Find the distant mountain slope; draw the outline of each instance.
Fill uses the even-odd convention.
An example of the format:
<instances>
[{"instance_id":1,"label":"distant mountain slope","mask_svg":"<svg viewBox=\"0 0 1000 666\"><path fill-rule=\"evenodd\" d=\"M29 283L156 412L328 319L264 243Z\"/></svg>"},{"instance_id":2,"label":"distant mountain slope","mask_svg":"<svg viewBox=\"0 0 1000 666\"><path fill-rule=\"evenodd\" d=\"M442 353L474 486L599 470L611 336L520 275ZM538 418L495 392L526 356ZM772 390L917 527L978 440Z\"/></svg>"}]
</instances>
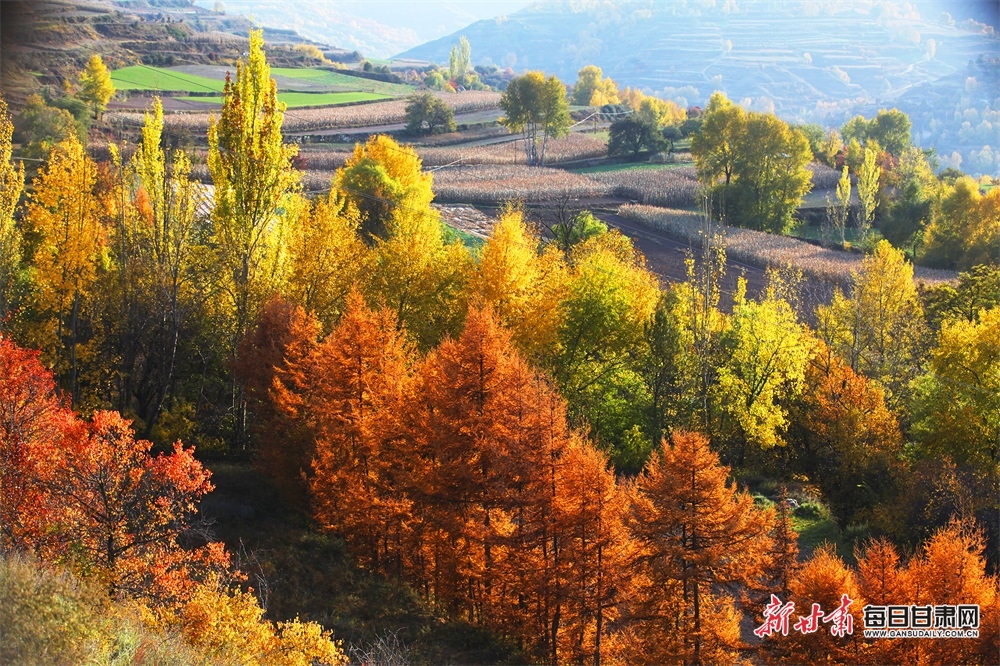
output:
<instances>
[{"instance_id":1,"label":"distant mountain slope","mask_svg":"<svg viewBox=\"0 0 1000 666\"><path fill-rule=\"evenodd\" d=\"M997 37L947 24L941 16L926 21L902 3L881 3L868 10L862 2L839 3L810 0L745 0L711 3L720 7L739 6L739 10L707 9L708 3L694 1L627 0L613 3L582 0L540 2L509 16L506 20L479 21L454 34L401 53L399 57L447 62L448 52L463 34L471 41L474 62L545 70L572 84L580 67L595 63L620 84L636 86L689 103L701 103L717 88L738 100L750 98L755 106L773 108L788 118L813 119L840 114L858 104L892 100L914 86L952 74L983 53L998 53Z\"/></svg>"},{"instance_id":2,"label":"distant mountain slope","mask_svg":"<svg viewBox=\"0 0 1000 666\"><path fill-rule=\"evenodd\" d=\"M98 52L111 69L133 64L164 65L204 64L232 66L247 47L247 35L253 24L245 17L224 15L191 5L191 0L130 0L119 2L108 0L36 0L32 2L0 0L0 84L5 95L15 108L30 94L47 86L58 91L66 79L75 80L89 57ZM275 66L296 66L302 64L304 55L291 46L308 40L289 30L264 28L269 60Z\"/></svg>"},{"instance_id":3,"label":"distant mountain slope","mask_svg":"<svg viewBox=\"0 0 1000 666\"><path fill-rule=\"evenodd\" d=\"M775 112L786 120L838 126L854 114L873 115L879 108L896 106L913 115L915 142L938 150L943 166L958 166L972 173L1000 173L1000 94L996 73L1000 68L1000 42L993 28L964 18L988 14L979 3L921 1L914 3L855 0L675 0L550 0L538 2L502 20L479 21L451 35L401 53L398 57L447 63L450 49L464 35L471 42L473 63L511 66L517 71L541 69L572 85L580 68L594 63L621 85L635 86L685 105L702 105L716 89L749 108Z\"/></svg>"},{"instance_id":4,"label":"distant mountain slope","mask_svg":"<svg viewBox=\"0 0 1000 666\"><path fill-rule=\"evenodd\" d=\"M359 51L367 57L386 58L395 53L450 33L481 18L497 16L514 11L528 4L530 0L476 0L472 2L460 0L353 0L297 0L293 3L283 0L224 0L225 11L229 14L242 14L268 25L291 29L308 38ZM209 8L215 6L215 0L198 0L199 5Z\"/></svg>"}]
</instances>

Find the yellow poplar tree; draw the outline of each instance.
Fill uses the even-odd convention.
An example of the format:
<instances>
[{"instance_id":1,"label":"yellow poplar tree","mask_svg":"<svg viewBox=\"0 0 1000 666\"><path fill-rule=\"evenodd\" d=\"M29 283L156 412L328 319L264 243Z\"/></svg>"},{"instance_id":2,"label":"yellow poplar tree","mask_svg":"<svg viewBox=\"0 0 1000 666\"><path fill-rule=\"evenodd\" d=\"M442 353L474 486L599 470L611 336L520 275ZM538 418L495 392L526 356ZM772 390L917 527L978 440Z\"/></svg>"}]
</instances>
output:
<instances>
[{"instance_id":1,"label":"yellow poplar tree","mask_svg":"<svg viewBox=\"0 0 1000 666\"><path fill-rule=\"evenodd\" d=\"M353 285L362 279L371 256L358 233L360 215L355 207L344 201L341 194L334 190L327 197L317 200L311 208L304 206L290 232L289 245L291 263L287 291L288 296L318 318L328 332L336 322L343 310L346 297Z\"/></svg>"},{"instance_id":2,"label":"yellow poplar tree","mask_svg":"<svg viewBox=\"0 0 1000 666\"><path fill-rule=\"evenodd\" d=\"M817 308L818 330L823 340L854 370L880 382L887 390L887 401L891 407L896 407L919 366L916 359L925 330L923 310L913 279L913 266L906 262L902 253L883 240L876 247L874 253L864 259L859 269L852 272L853 285L850 296L844 296L838 289L830 305Z\"/></svg>"},{"instance_id":3,"label":"yellow poplar tree","mask_svg":"<svg viewBox=\"0 0 1000 666\"><path fill-rule=\"evenodd\" d=\"M0 94L0 330L6 326L17 272L20 264L21 239L14 215L24 186L24 169L22 164L15 166L11 160L13 125L8 114L6 102Z\"/></svg>"},{"instance_id":4,"label":"yellow poplar tree","mask_svg":"<svg viewBox=\"0 0 1000 666\"><path fill-rule=\"evenodd\" d=\"M209 149L208 166L214 186L213 232L220 292L224 295L229 354L235 354L237 346L268 299L283 287L287 265L287 218L296 212L291 194L298 184L299 175L290 162L297 153L297 146L283 144L281 130L285 105L277 101L277 90L264 54L262 30L250 30L248 60L238 62L235 82L227 74L221 118L210 120L208 132ZM242 392L234 381L233 386L234 441L243 445L246 429L246 407Z\"/></svg>"},{"instance_id":5,"label":"yellow poplar tree","mask_svg":"<svg viewBox=\"0 0 1000 666\"><path fill-rule=\"evenodd\" d=\"M801 392L810 351L809 339L789 303L778 295L774 285L769 287L764 298L756 302L745 299L745 281L740 279L729 328L724 336L725 360L718 370L717 399L721 409L734 420L741 444L752 443L765 449L784 444L782 433L787 424L787 408L780 402Z\"/></svg>"},{"instance_id":6,"label":"yellow poplar tree","mask_svg":"<svg viewBox=\"0 0 1000 666\"><path fill-rule=\"evenodd\" d=\"M264 54L262 30L251 30L248 60L238 62L235 82L227 74L220 120L211 119L208 132L209 146L208 165L215 189L212 219L222 286L228 298L233 318L230 329L232 348L244 334L265 301L281 286L286 262L284 207L300 176L290 162L297 152L297 146L283 144L281 130L285 105L277 101L276 87Z\"/></svg>"},{"instance_id":7,"label":"yellow poplar tree","mask_svg":"<svg viewBox=\"0 0 1000 666\"><path fill-rule=\"evenodd\" d=\"M149 433L174 381L182 330L195 306L197 287L193 269L198 259L200 249L196 240L198 206L204 196L200 186L190 179L191 160L180 149L169 159L161 144L164 121L161 101L156 97L151 113L146 114L141 141L129 165L122 165L117 150L112 149L113 159L122 177L118 185L121 189L120 197L115 197L115 205L119 207L113 247L118 284L114 296L118 310L109 328L119 337L122 407L132 403Z\"/></svg>"},{"instance_id":8,"label":"yellow poplar tree","mask_svg":"<svg viewBox=\"0 0 1000 666\"><path fill-rule=\"evenodd\" d=\"M420 214L407 210L401 210L393 215L388 222L388 238L378 240L373 250L373 266L368 283L368 294L373 301L392 310L423 351L429 349L447 334L457 334L466 309L466 292L464 288L468 277L470 257L461 242L446 243L437 213Z\"/></svg>"},{"instance_id":9,"label":"yellow poplar tree","mask_svg":"<svg viewBox=\"0 0 1000 666\"><path fill-rule=\"evenodd\" d=\"M33 259L37 289L37 304L42 323L31 339L32 345L48 351L56 373L62 377L74 403L79 399L77 383L81 351L80 326L88 310L105 248L98 199L95 195L96 166L75 136L71 136L52 149L46 166L34 183L34 191L28 207L27 225L39 238Z\"/></svg>"},{"instance_id":10,"label":"yellow poplar tree","mask_svg":"<svg viewBox=\"0 0 1000 666\"><path fill-rule=\"evenodd\" d=\"M432 174L422 172L422 163L415 150L409 146L402 146L389 137L382 135L372 135L364 145L357 144L353 154L341 169L336 172L333 183L333 189L338 190L345 200L360 212L362 237L369 243L387 236L390 219L395 215L405 212L421 215L430 211L430 204L433 198Z\"/></svg>"}]
</instances>

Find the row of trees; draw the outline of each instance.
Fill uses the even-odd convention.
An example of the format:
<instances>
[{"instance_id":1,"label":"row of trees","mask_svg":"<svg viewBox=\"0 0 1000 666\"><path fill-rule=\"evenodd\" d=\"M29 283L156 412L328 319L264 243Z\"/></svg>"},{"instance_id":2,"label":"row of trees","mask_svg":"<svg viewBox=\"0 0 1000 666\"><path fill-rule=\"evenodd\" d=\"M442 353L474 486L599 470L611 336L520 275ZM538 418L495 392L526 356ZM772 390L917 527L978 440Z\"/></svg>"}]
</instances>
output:
<instances>
[{"instance_id":1,"label":"row of trees","mask_svg":"<svg viewBox=\"0 0 1000 666\"><path fill-rule=\"evenodd\" d=\"M355 284L370 303L389 305L422 350L459 331L468 301L486 297L529 359L550 374L568 401L572 423L588 428L621 471L637 472L662 435L675 427L705 429L731 461L744 460L750 451L788 442L789 414L799 397L818 336L857 372L890 390L890 405L906 424L913 394L907 382L926 371L926 350L931 346L914 286L898 255L881 249L856 279L855 293L835 300L817 337L805 328L794 311L795 289L777 284L762 301L737 300L732 316L718 312L717 292L698 301L678 287L662 293L626 238L612 232L570 238L545 248L516 212L503 217L477 259L446 237L432 208L430 180L412 151L380 136L357 148L326 197L310 204L295 194L290 148L281 145L279 113L268 98L265 70L255 55L230 84L227 109L212 131L211 171L216 182L210 218L200 214L206 196L189 180L187 157L177 152L169 162L161 146L162 118L151 114L139 149L129 161L119 157L112 169L98 168L72 139L54 151L20 225L9 208L2 230L12 249L5 285L6 328L43 351L74 403L87 409L112 405L136 418L142 434L166 441L179 436L205 444L247 446L249 419L241 388L227 369L263 304L277 291L316 313L327 331L339 318L346 295ZM880 302L865 285L878 273L895 276L876 287L888 300ZM235 90L241 100L259 100L257 110L237 108ZM893 349L868 350L868 344L886 346L886 336L897 336ZM870 319L856 317L863 308L874 308ZM901 311L887 320L888 302ZM769 354L778 354L782 363L769 366ZM861 336L871 321L880 327ZM253 116L267 119L251 129ZM905 323L916 332L892 329Z\"/></svg>"},{"instance_id":2,"label":"row of trees","mask_svg":"<svg viewBox=\"0 0 1000 666\"><path fill-rule=\"evenodd\" d=\"M566 425L566 404L549 381L527 364L490 308L471 307L461 334L418 356L389 310L370 310L355 293L338 325L320 340L321 325L304 310L280 299L271 302L242 350L240 368L261 414L264 465L295 498L307 499L318 524L342 536L364 565L402 579L453 614L516 639L524 650L543 663L585 662L730 663L752 652L765 660L813 662L822 654L839 662L878 663L910 659L977 660L996 650L996 627L984 630L979 641L864 641L858 636L773 637L754 647L741 639L740 623L743 611L759 618L768 595L775 592L804 610L813 603L836 609L843 593L850 595L856 626L862 626L861 607L866 603L936 603L961 597L981 605L985 628L998 611L997 580L985 574L982 536L972 525L953 522L936 533L905 566L889 541L875 541L858 550L858 570L847 568L831 549L821 549L801 565L786 503L766 510L728 483L729 473L702 435L677 430L658 448L635 480L616 479L604 454ZM840 390L858 379L839 365L829 381ZM866 419L854 424L872 431L879 423ZM942 583L933 589L923 587L927 576Z\"/></svg>"},{"instance_id":3,"label":"row of trees","mask_svg":"<svg viewBox=\"0 0 1000 666\"><path fill-rule=\"evenodd\" d=\"M936 161L932 153L911 145L909 118L897 109L882 109L874 118L854 117L837 130L825 131L815 124L798 127L806 136L816 159L851 176L857 192L856 219L860 240L864 241L870 232L877 232L898 247L906 249L913 260L935 267L966 269L982 264L1000 264L1000 219L997 212L1000 195L994 193L995 188L985 192L978 182L953 169L946 169L935 177ZM851 207L848 186L843 182L831 204L826 223L829 227L824 236L843 245L843 230Z\"/></svg>"}]
</instances>

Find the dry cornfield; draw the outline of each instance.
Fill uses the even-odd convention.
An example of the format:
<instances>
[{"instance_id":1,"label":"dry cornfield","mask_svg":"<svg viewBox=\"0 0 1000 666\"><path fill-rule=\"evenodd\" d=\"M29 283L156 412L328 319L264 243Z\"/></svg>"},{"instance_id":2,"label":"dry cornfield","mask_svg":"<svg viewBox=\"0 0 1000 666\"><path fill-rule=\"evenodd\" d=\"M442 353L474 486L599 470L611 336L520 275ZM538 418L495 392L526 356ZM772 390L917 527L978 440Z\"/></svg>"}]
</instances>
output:
<instances>
[{"instance_id":1,"label":"dry cornfield","mask_svg":"<svg viewBox=\"0 0 1000 666\"><path fill-rule=\"evenodd\" d=\"M592 179L608 187L610 195L633 200L640 203L669 207L687 207L695 204L699 186L694 167L678 167L657 169L631 169L587 174Z\"/></svg>"},{"instance_id":2,"label":"dry cornfield","mask_svg":"<svg viewBox=\"0 0 1000 666\"><path fill-rule=\"evenodd\" d=\"M789 265L802 271L804 275L846 286L850 283L852 270L858 269L863 258L860 254L832 250L794 239L762 232L716 224L716 228L724 235L727 257L759 266L781 268ZM702 233L702 218L698 213L641 205L627 204L620 207L618 212L622 216L685 241L699 241ZM954 272L916 267L914 275L915 281L931 286L955 280Z\"/></svg>"},{"instance_id":3,"label":"dry cornfield","mask_svg":"<svg viewBox=\"0 0 1000 666\"><path fill-rule=\"evenodd\" d=\"M399 123L404 122L406 99L386 101L346 106L296 109L285 113L283 129L287 132L373 126ZM458 93L435 93L458 114L494 109L499 107L500 93L486 91L466 91ZM167 126L201 131L207 129L211 113L173 113L166 115L164 121ZM136 112L109 112L104 115L111 123L121 123L128 126L142 126L145 114Z\"/></svg>"},{"instance_id":4,"label":"dry cornfield","mask_svg":"<svg viewBox=\"0 0 1000 666\"><path fill-rule=\"evenodd\" d=\"M607 196L608 188L585 176L558 169L517 165L476 165L451 169L442 169L434 173L434 192L438 201L449 202L492 204L516 200L533 202L554 200L564 196L575 197L588 197Z\"/></svg>"},{"instance_id":5,"label":"dry cornfield","mask_svg":"<svg viewBox=\"0 0 1000 666\"><path fill-rule=\"evenodd\" d=\"M463 146L417 149L425 166L440 166L459 162L469 165L494 164L523 164L525 160L524 146L521 140L513 138L505 142L479 146ZM556 164L591 158L599 158L606 155L606 142L592 135L577 133L572 133L566 138L551 140L547 144L545 157L548 164Z\"/></svg>"}]
</instances>

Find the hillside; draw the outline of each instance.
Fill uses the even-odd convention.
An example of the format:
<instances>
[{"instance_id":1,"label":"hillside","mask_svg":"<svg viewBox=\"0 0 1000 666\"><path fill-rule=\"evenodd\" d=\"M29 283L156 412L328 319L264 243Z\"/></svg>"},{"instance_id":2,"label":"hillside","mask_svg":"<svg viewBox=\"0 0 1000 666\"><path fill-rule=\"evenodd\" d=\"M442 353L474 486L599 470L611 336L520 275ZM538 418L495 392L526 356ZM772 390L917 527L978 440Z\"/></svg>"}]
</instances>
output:
<instances>
[{"instance_id":1,"label":"hillside","mask_svg":"<svg viewBox=\"0 0 1000 666\"><path fill-rule=\"evenodd\" d=\"M225 15L194 6L189 0L146 0L120 3L103 0L46 0L42 2L0 2L0 42L3 48L2 67L2 87L7 98L15 107L29 94L47 86L58 89L66 79L75 78L91 54L100 53L110 69L139 64L158 66L205 65L232 65L247 46L246 36L253 24L246 17ZM289 30L265 29L265 38L269 43L269 57L276 66L294 67L302 64L303 54L292 49L292 45L310 41Z\"/></svg>"},{"instance_id":2,"label":"hillside","mask_svg":"<svg viewBox=\"0 0 1000 666\"><path fill-rule=\"evenodd\" d=\"M479 0L472 2L449 0L423 0L416 2L401 0L381 0L374 2L359 0L343 0L336 2L325 0L297 0L295 13L287 11L288 3L280 0L225 0L226 13L250 15L264 24L290 29L308 38L356 50L368 57L382 58L451 33L479 19L511 13L529 4L528 0ZM198 0L203 7L214 7L214 0Z\"/></svg>"},{"instance_id":3,"label":"hillside","mask_svg":"<svg viewBox=\"0 0 1000 666\"><path fill-rule=\"evenodd\" d=\"M920 109L914 128L915 139L945 156L964 147L957 135L965 118L943 131L968 109L976 109L973 133L1000 90L978 73L979 87L966 92L965 81L981 70L997 70L991 59L1000 56L1000 43L992 27L934 12L925 4L925 17L904 3L884 3L869 11L862 3L770 2L755 0L709 10L697 2L662 3L649 0L635 0L615 3L539 2L504 19L479 21L456 33L401 53L399 57L447 63L449 51L463 34L471 41L474 64L495 64L519 70L541 69L571 84L582 66L595 63L622 86L634 86L685 105L702 105L715 89L753 109L774 111L787 120L838 126L851 116L899 104L904 111ZM978 146L1000 144L1000 127L992 121L977 137ZM930 110L921 94L928 86L943 86L947 90ZM973 167L971 171L994 172L998 166L992 161L992 169ZM970 167L967 145L962 153Z\"/></svg>"}]
</instances>

